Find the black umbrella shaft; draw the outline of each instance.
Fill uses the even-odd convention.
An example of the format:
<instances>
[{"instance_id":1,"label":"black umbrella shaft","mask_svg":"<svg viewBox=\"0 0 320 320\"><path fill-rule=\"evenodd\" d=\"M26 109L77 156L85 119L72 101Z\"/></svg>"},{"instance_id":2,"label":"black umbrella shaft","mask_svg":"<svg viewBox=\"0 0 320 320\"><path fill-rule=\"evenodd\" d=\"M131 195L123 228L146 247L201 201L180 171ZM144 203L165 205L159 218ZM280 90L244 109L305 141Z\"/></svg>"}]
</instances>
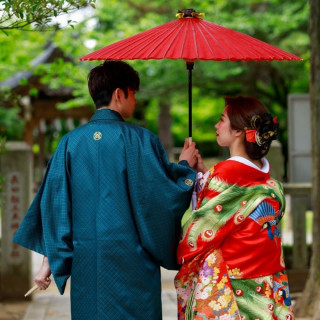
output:
<instances>
[{"instance_id":1,"label":"black umbrella shaft","mask_svg":"<svg viewBox=\"0 0 320 320\"><path fill-rule=\"evenodd\" d=\"M189 75L188 82L188 88L189 106L189 137L192 137L192 72L194 64L193 62L188 62L186 63Z\"/></svg>"}]
</instances>

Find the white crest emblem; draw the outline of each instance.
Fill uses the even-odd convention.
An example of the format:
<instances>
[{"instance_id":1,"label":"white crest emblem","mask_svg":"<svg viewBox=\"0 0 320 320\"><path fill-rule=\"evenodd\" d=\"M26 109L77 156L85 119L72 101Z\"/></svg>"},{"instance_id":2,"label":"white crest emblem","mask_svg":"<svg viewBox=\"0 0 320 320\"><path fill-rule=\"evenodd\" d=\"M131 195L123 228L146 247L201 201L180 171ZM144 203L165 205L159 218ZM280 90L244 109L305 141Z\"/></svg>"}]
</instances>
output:
<instances>
[{"instance_id":1,"label":"white crest emblem","mask_svg":"<svg viewBox=\"0 0 320 320\"><path fill-rule=\"evenodd\" d=\"M94 140L100 140L102 137L102 133L98 131L96 132L95 132L93 136Z\"/></svg>"}]
</instances>

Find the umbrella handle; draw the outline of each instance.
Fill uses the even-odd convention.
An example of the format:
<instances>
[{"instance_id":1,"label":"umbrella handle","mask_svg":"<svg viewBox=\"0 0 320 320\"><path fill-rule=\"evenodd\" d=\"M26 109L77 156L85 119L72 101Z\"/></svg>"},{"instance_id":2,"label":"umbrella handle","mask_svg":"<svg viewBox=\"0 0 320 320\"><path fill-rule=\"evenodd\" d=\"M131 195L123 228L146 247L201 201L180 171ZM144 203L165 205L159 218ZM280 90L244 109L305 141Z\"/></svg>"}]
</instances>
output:
<instances>
[{"instance_id":1,"label":"umbrella handle","mask_svg":"<svg viewBox=\"0 0 320 320\"><path fill-rule=\"evenodd\" d=\"M192 137L188 137L188 141L189 147L192 143Z\"/></svg>"},{"instance_id":2,"label":"umbrella handle","mask_svg":"<svg viewBox=\"0 0 320 320\"><path fill-rule=\"evenodd\" d=\"M186 61L186 65L188 72L188 98L189 110L189 137L192 137L192 72L194 64L194 62L192 61Z\"/></svg>"}]
</instances>

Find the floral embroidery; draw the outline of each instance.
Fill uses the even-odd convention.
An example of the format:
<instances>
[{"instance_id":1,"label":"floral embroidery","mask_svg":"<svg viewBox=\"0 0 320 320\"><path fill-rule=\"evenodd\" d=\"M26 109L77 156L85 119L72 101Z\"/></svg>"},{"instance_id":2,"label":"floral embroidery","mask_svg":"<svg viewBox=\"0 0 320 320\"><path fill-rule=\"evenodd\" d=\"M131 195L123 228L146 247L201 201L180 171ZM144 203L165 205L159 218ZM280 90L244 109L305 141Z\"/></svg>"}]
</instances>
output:
<instances>
[{"instance_id":1,"label":"floral embroidery","mask_svg":"<svg viewBox=\"0 0 320 320\"><path fill-rule=\"evenodd\" d=\"M274 187L276 186L276 182L275 181L270 179L271 180L267 180L266 183L271 186Z\"/></svg>"},{"instance_id":2,"label":"floral embroidery","mask_svg":"<svg viewBox=\"0 0 320 320\"><path fill-rule=\"evenodd\" d=\"M179 262L183 256L185 261L175 279L175 285L177 290L178 312L178 320L247 320L259 319L294 320L291 304L287 276L279 260L280 272L261 277L255 276L270 269L268 256L281 255L280 234L276 227L282 217L281 213L285 210L283 190L279 183L269 178L265 178L262 184L250 183L248 176L248 182L241 185L219 177L219 168L213 174L213 170L200 191L197 207L188 218L184 220L183 231L178 250ZM249 229L257 237L265 237L267 243L276 244L268 251L262 252L253 247L251 255L259 259L253 259L249 263L243 263L241 247L241 237L233 237L229 235L237 234L242 230L244 235ZM234 245L234 251L224 251L223 243L227 243L230 249ZM255 263L261 270L251 273L254 269ZM226 166L231 165L227 160ZM229 171L224 167L225 172L233 172ZM265 260L261 263L262 255Z\"/></svg>"},{"instance_id":3,"label":"floral embroidery","mask_svg":"<svg viewBox=\"0 0 320 320\"><path fill-rule=\"evenodd\" d=\"M228 274L230 278L241 278L239 277L243 274L242 273L239 268L229 269L228 267Z\"/></svg>"},{"instance_id":4,"label":"floral embroidery","mask_svg":"<svg viewBox=\"0 0 320 320\"><path fill-rule=\"evenodd\" d=\"M177 290L179 319L226 319L239 320L240 316L227 273L228 272L225 264L222 264L223 260L220 251L215 250L205 258L194 260L193 263L183 265L175 280L175 285ZM186 306L192 303L192 315L186 312Z\"/></svg>"}]
</instances>

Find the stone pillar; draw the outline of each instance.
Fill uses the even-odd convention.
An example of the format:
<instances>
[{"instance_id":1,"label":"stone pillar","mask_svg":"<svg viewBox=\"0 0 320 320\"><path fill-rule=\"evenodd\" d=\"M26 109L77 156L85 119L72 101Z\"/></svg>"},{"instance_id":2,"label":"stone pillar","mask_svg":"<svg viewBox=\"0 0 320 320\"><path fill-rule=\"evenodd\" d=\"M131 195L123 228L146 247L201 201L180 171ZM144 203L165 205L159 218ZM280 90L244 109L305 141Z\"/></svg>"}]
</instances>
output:
<instances>
[{"instance_id":1,"label":"stone pillar","mask_svg":"<svg viewBox=\"0 0 320 320\"><path fill-rule=\"evenodd\" d=\"M273 140L270 149L266 157L268 160L271 168L270 172L270 176L275 179L281 181L282 181L284 173L284 156L283 158L281 143L277 140ZM284 218L284 220L285 218L287 223L286 224L287 226L291 226L291 216L287 214L286 214ZM282 230L282 223L279 223L277 227L281 232Z\"/></svg>"},{"instance_id":2,"label":"stone pillar","mask_svg":"<svg viewBox=\"0 0 320 320\"><path fill-rule=\"evenodd\" d=\"M31 252L12 242L12 239L22 220L30 204L32 197L32 186L33 158L30 146L24 142L7 142L5 154L0 157L0 171L5 180L4 192L1 203L2 219L1 264L1 268L0 299L24 299L24 295L30 287L31 283Z\"/></svg>"},{"instance_id":3,"label":"stone pillar","mask_svg":"<svg viewBox=\"0 0 320 320\"><path fill-rule=\"evenodd\" d=\"M271 146L266 158L268 159L271 168L270 175L275 179L282 181L284 173L284 158L282 154L282 150L281 143L277 140L276 140L272 142Z\"/></svg>"},{"instance_id":4,"label":"stone pillar","mask_svg":"<svg viewBox=\"0 0 320 320\"><path fill-rule=\"evenodd\" d=\"M311 183L284 183L284 190L285 194L289 194L291 197L291 210L292 218L293 240L293 256L292 269L297 270L307 270L308 266L307 246L306 237L306 217L305 215L307 210L308 200L310 196L312 188Z\"/></svg>"}]
</instances>

